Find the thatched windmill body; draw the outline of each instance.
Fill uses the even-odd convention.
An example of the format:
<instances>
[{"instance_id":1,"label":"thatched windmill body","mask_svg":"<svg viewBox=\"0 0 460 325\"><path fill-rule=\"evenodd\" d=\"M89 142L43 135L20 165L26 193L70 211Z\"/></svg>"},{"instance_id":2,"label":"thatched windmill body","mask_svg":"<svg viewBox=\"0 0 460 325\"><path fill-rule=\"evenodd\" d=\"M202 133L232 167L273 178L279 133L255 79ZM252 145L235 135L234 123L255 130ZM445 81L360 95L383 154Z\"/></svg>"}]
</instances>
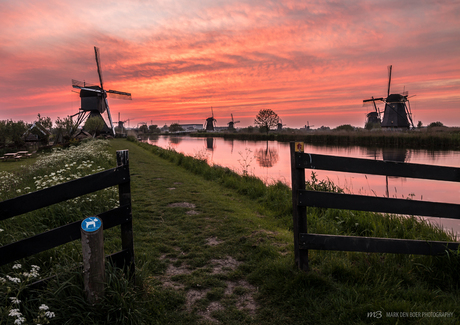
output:
<instances>
[{"instance_id":1,"label":"thatched windmill body","mask_svg":"<svg viewBox=\"0 0 460 325\"><path fill-rule=\"evenodd\" d=\"M378 121L380 118L380 113L376 105L375 101L381 101L385 103L384 115L381 124L382 127L387 128L410 128L410 126L414 127L407 91L402 94L390 94L392 66L390 65L388 68L389 77L387 94L387 98L374 98L363 100L364 103L369 102L373 102L376 112L372 112L367 115L369 123L371 120Z\"/></svg>"},{"instance_id":2,"label":"thatched windmill body","mask_svg":"<svg viewBox=\"0 0 460 325\"><path fill-rule=\"evenodd\" d=\"M215 129L215 125L217 121L214 117L213 110L211 106L212 116L207 118L205 122L205 127L204 127L206 131L214 131Z\"/></svg>"},{"instance_id":3,"label":"thatched windmill body","mask_svg":"<svg viewBox=\"0 0 460 325\"><path fill-rule=\"evenodd\" d=\"M76 128L88 118L96 116L101 117L105 124L101 132L115 136L115 131L107 99L107 96L117 98L131 100L131 94L126 92L122 92L114 90L105 90L103 84L102 72L100 60L99 49L94 47L98 75L99 77L100 85L88 85L84 82L72 80L72 88L80 89L81 107L79 112L71 117L77 116ZM108 126L103 116L106 112L109 123Z\"/></svg>"}]
</instances>

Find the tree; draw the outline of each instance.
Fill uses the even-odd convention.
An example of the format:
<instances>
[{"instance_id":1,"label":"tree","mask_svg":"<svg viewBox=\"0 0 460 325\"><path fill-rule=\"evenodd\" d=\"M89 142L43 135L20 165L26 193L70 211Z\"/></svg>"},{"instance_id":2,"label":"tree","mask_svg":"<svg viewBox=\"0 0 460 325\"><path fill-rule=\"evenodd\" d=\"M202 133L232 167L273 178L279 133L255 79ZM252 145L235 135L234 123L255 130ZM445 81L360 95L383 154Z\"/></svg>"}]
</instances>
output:
<instances>
[{"instance_id":1,"label":"tree","mask_svg":"<svg viewBox=\"0 0 460 325\"><path fill-rule=\"evenodd\" d=\"M178 123L175 123L171 124L169 128L169 132L172 132L183 131L183 129Z\"/></svg>"},{"instance_id":2,"label":"tree","mask_svg":"<svg viewBox=\"0 0 460 325\"><path fill-rule=\"evenodd\" d=\"M263 127L266 131L268 135L268 133L271 127L276 127L278 124L280 120L278 116L273 110L269 109L263 109L261 110L260 110L256 117L254 121L255 124L262 128Z\"/></svg>"},{"instance_id":3,"label":"tree","mask_svg":"<svg viewBox=\"0 0 460 325\"><path fill-rule=\"evenodd\" d=\"M341 125L335 128L335 130L340 131L354 131L354 127L349 124L343 124L345 125Z\"/></svg>"},{"instance_id":4,"label":"tree","mask_svg":"<svg viewBox=\"0 0 460 325\"><path fill-rule=\"evenodd\" d=\"M434 122L430 123L431 124L427 127L442 127L444 126L442 122L436 121L438 122Z\"/></svg>"},{"instance_id":5,"label":"tree","mask_svg":"<svg viewBox=\"0 0 460 325\"><path fill-rule=\"evenodd\" d=\"M41 117L40 113L38 113L38 118L37 122L39 122L46 130L51 131L52 126L52 122L50 117Z\"/></svg>"},{"instance_id":6,"label":"tree","mask_svg":"<svg viewBox=\"0 0 460 325\"><path fill-rule=\"evenodd\" d=\"M55 121L55 126L54 132L57 138L58 137L63 136L61 137L65 140L69 140L72 136L75 130L75 126L71 117L67 116L68 117L61 119L59 116Z\"/></svg>"},{"instance_id":7,"label":"tree","mask_svg":"<svg viewBox=\"0 0 460 325\"><path fill-rule=\"evenodd\" d=\"M143 133L147 133L148 132L148 128L146 124L142 124L139 128L139 132Z\"/></svg>"},{"instance_id":8,"label":"tree","mask_svg":"<svg viewBox=\"0 0 460 325\"><path fill-rule=\"evenodd\" d=\"M14 122L10 119L7 123L7 128L9 135L9 137L16 147L21 147L25 144L24 137L24 133L26 132L27 128L26 124L22 121Z\"/></svg>"},{"instance_id":9,"label":"tree","mask_svg":"<svg viewBox=\"0 0 460 325\"><path fill-rule=\"evenodd\" d=\"M7 121L5 120L1 120L0 123L0 142L1 146L5 147L7 142L9 131L8 133Z\"/></svg>"},{"instance_id":10,"label":"tree","mask_svg":"<svg viewBox=\"0 0 460 325\"><path fill-rule=\"evenodd\" d=\"M423 125L422 121L418 121L417 128L420 129Z\"/></svg>"},{"instance_id":11,"label":"tree","mask_svg":"<svg viewBox=\"0 0 460 325\"><path fill-rule=\"evenodd\" d=\"M85 124L84 129L94 136L95 137L104 127L105 123L103 119L99 116L94 116L87 119Z\"/></svg>"},{"instance_id":12,"label":"tree","mask_svg":"<svg viewBox=\"0 0 460 325\"><path fill-rule=\"evenodd\" d=\"M158 127L158 125L150 125L149 128L149 133L160 133L161 131Z\"/></svg>"}]
</instances>

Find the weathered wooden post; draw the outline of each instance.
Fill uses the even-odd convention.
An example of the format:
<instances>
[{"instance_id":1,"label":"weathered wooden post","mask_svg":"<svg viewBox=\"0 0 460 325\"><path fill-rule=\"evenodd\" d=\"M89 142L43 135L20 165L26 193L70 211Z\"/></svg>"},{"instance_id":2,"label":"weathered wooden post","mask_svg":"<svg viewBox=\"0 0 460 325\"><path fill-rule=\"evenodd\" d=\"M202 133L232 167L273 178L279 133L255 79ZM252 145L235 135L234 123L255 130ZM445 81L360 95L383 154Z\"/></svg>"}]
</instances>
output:
<instances>
[{"instance_id":1,"label":"weathered wooden post","mask_svg":"<svg viewBox=\"0 0 460 325\"><path fill-rule=\"evenodd\" d=\"M131 213L131 200L130 181L129 177L125 182L119 185L119 198L120 206L126 205L129 206L129 210L130 218L125 222L121 224L121 228L122 248L125 252L125 267L128 267L130 271L130 275L134 280L134 273L135 269L134 256L133 233ZM116 152L117 158L117 166L121 167L122 166L129 169L129 154L128 150L120 150Z\"/></svg>"},{"instance_id":2,"label":"weathered wooden post","mask_svg":"<svg viewBox=\"0 0 460 325\"><path fill-rule=\"evenodd\" d=\"M305 271L309 270L308 261L308 249L300 249L299 244L299 233L307 233L307 226L306 207L299 206L299 195L298 190L305 190L305 170L299 163L301 154L304 152L304 144L301 142L291 142L290 145L291 167L292 200L293 208L293 225L294 239L295 261L299 268Z\"/></svg>"},{"instance_id":3,"label":"weathered wooden post","mask_svg":"<svg viewBox=\"0 0 460 325\"><path fill-rule=\"evenodd\" d=\"M88 301L93 304L99 300L104 295L105 271L105 260L103 240L103 233L102 220L96 216L92 216L83 220L81 226L81 235L84 271L84 288Z\"/></svg>"}]
</instances>

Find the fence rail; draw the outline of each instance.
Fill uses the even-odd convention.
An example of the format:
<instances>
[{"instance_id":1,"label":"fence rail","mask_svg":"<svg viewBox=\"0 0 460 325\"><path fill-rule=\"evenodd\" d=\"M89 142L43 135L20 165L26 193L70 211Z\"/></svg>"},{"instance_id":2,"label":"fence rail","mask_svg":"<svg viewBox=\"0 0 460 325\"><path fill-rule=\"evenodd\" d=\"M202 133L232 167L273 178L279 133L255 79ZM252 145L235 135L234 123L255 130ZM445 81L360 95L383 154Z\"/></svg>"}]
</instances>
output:
<instances>
[{"instance_id":1,"label":"fence rail","mask_svg":"<svg viewBox=\"0 0 460 325\"><path fill-rule=\"evenodd\" d=\"M122 249L118 252L108 256L116 265L124 265L134 269L134 257L132 224L130 182L128 150L117 151L117 167L78 179L5 201L0 202L0 220L6 219L87 194L110 187L118 185L119 189L119 207L102 213L97 216L102 219L104 229L108 229L121 224ZM81 238L80 228L82 220L80 220L16 242L0 247L0 266L47 250Z\"/></svg>"},{"instance_id":2,"label":"fence rail","mask_svg":"<svg viewBox=\"0 0 460 325\"><path fill-rule=\"evenodd\" d=\"M290 147L291 163L294 240L295 252L295 261L301 269L308 270L308 249L327 250L430 255L436 255L444 253L448 250L457 250L460 244L456 242L447 242L383 238L309 234L307 230L307 218L306 207L330 208L410 215L428 216L460 219L460 204L454 204L391 198L384 198L350 194L310 191L305 189L305 169L314 169L366 174L403 177L444 181L460 182L460 168L395 162L311 154L303 153L303 144L291 142Z\"/></svg>"}]
</instances>

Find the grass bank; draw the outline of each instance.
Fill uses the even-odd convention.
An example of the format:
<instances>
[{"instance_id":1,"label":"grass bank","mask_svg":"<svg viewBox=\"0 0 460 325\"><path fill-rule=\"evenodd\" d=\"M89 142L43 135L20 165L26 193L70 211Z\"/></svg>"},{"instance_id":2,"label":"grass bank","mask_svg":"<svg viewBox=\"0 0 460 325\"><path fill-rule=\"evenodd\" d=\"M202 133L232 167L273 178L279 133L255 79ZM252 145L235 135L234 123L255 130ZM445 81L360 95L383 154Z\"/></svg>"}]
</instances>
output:
<instances>
[{"instance_id":1,"label":"grass bank","mask_svg":"<svg viewBox=\"0 0 460 325\"><path fill-rule=\"evenodd\" d=\"M282 142L301 141L309 144L335 146L353 146L376 147L404 148L436 150L456 150L460 149L460 133L459 129L447 130L433 128L414 131L397 132L387 131L370 131L364 130L348 131L287 131L275 132L267 134L263 133L220 133L222 132L208 133L203 132L197 133L192 133L191 136L204 137L222 137L230 139L235 139L259 141L269 140Z\"/></svg>"},{"instance_id":2,"label":"grass bank","mask_svg":"<svg viewBox=\"0 0 460 325\"><path fill-rule=\"evenodd\" d=\"M204 161L146 144L117 139L110 142L112 157L117 149L129 149L134 226L135 251L139 283L135 288L109 270L108 296L101 306L85 305L79 274L68 272L70 276L50 285L42 296L29 296L36 309L43 298L57 316L50 321L59 324L97 324L113 322L131 324L321 324L415 324L451 324L460 321L459 301L460 261L456 252L444 257L403 256L388 254L372 254L310 251L312 271L308 273L300 272L294 264L291 224L290 190L280 182L268 187L256 178L240 176L225 168L208 166ZM412 218L401 218L351 211L308 209L310 232L441 240L449 239L446 234ZM307 186L320 190L338 190L332 183L312 178ZM387 313L420 312L420 317L390 317ZM452 317L430 317L421 315L430 312L453 312ZM44 266L52 264L47 254L43 259L33 261ZM62 270L68 261L59 253L56 257ZM14 317L5 316L8 322L13 323ZM10 304L7 293L1 297ZM5 273L15 270L3 269Z\"/></svg>"},{"instance_id":3,"label":"grass bank","mask_svg":"<svg viewBox=\"0 0 460 325\"><path fill-rule=\"evenodd\" d=\"M174 225L172 229L191 237L182 242L173 234L169 240L158 239L158 243L169 247L163 259L161 254L159 260L166 262L164 271L157 274L161 286L172 281L176 291L184 295L186 308L197 316L211 309L209 316L224 323L238 323L240 312L237 305L227 305L229 296L228 291L233 282L242 284L253 297L257 309L243 309L244 321L250 323L282 324L286 323L325 324L387 323L395 321L385 316L386 312L411 312L436 311L454 312L458 318L459 287L458 257L455 253L445 257L403 256L387 254L368 254L312 251L310 255L312 271L308 273L299 272L293 263L291 223L290 190L280 183L266 187L259 179L239 176L225 168L208 166L204 162L181 154L138 142L140 148L172 163L168 169L176 165L182 167L181 172L167 173L165 196L160 202L160 229L169 224ZM422 239L449 240L449 236L414 218L404 218L352 211L309 209L309 228L311 232ZM235 270L230 269L224 280L229 282L213 282L215 260L224 258L238 262ZM191 203L195 208L181 207L183 219L177 214L165 219L170 212L169 205L182 202ZM321 190L337 190L330 182L311 179L308 186ZM439 323L440 318L398 319L399 323ZM368 317L368 312L382 311L384 315L382 319ZM186 179L193 179L190 190L180 193L187 183ZM190 305L191 291L201 298ZM175 269L187 273L168 277ZM452 324L453 318L443 318L441 322ZM151 181L159 182L158 177L152 176ZM208 292L222 292L216 296ZM195 278L204 275L206 280ZM210 245L215 240L220 244ZM200 285L194 288L195 280ZM200 211L196 215L190 211Z\"/></svg>"}]
</instances>

